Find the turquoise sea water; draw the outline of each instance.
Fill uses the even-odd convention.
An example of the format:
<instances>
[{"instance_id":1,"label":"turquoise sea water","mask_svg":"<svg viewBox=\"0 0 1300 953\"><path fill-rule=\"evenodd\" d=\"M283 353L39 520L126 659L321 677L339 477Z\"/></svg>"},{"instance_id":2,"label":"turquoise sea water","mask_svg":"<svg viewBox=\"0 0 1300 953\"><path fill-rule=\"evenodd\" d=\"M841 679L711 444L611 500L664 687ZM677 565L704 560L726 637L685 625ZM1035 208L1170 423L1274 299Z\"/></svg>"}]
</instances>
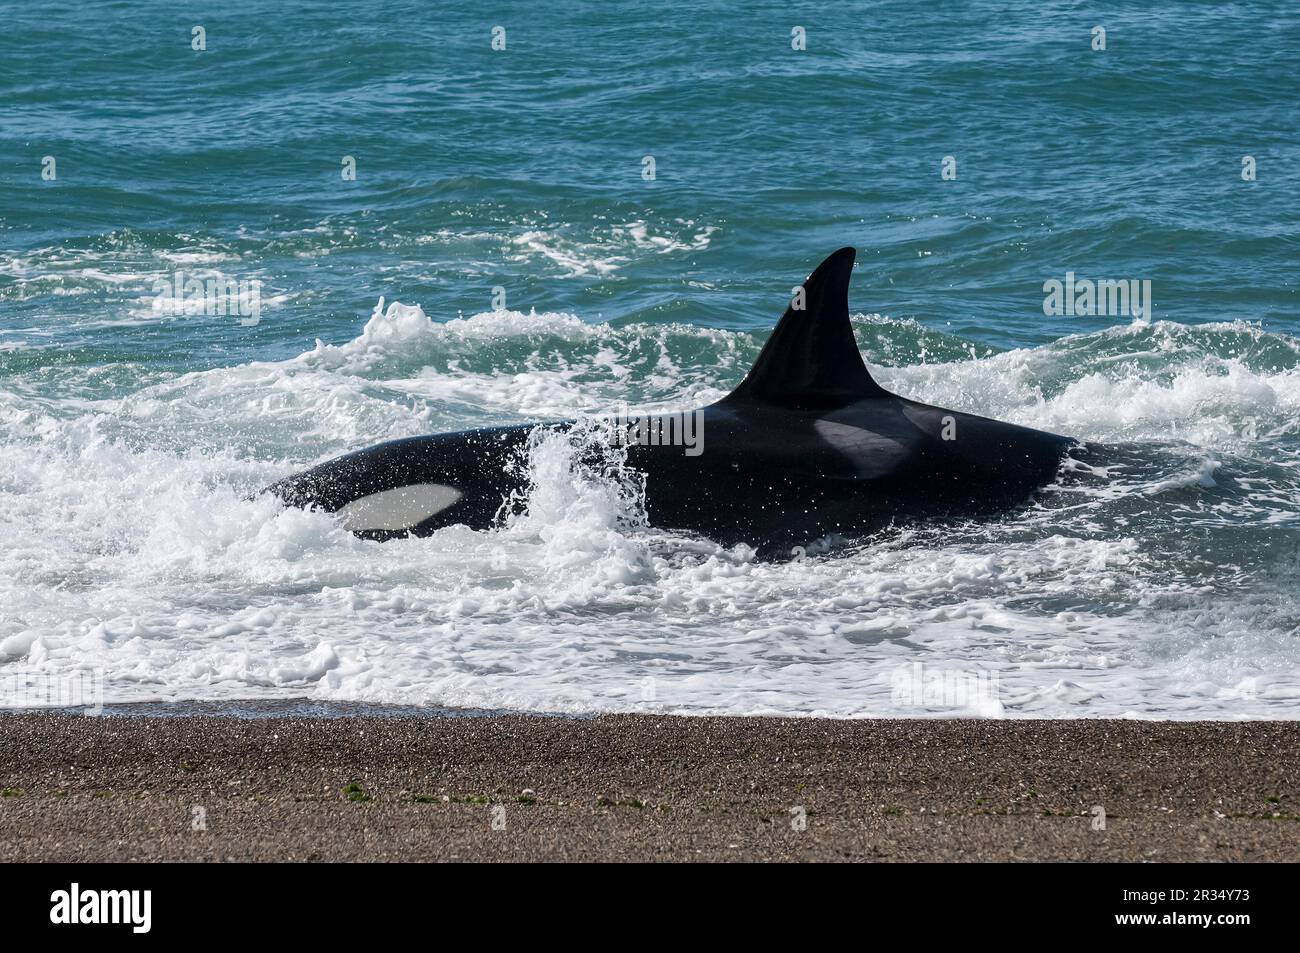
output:
<instances>
[{"instance_id":1,"label":"turquoise sea water","mask_svg":"<svg viewBox=\"0 0 1300 953\"><path fill-rule=\"evenodd\" d=\"M178 10L161 3L6 5L0 55L0 669L16 684L94 671L113 699L282 696L577 710L615 708L851 714L950 712L970 705L898 705L894 674L917 661L1001 679L996 713L1237 717L1300 711L1296 528L1300 515L1300 105L1300 13L1292 4L632 4L229 3ZM892 539L786 567L633 527L602 489L576 483L560 458L532 461L539 485L529 524L378 546L350 539L322 517L285 513L242 496L300 466L392 436L639 404L686 407L723 394L741 378L793 288L824 255L846 243L860 249L851 297L860 347L882 383L908 396L1062 432L1115 447L1112 470L1082 485L1064 485L1033 515L941 538ZM1044 315L1044 282L1067 277L1151 282L1151 314ZM187 277L259 283L258 320L159 311L156 282Z\"/></svg>"}]
</instances>

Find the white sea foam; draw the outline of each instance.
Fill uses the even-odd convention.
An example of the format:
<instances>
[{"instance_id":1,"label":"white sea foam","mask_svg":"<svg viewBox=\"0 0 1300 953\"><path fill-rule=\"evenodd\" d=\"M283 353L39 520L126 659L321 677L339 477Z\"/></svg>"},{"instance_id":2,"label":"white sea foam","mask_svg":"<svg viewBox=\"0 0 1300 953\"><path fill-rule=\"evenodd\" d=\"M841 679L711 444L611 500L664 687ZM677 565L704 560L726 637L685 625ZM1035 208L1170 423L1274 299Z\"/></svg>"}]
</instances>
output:
<instances>
[{"instance_id":1,"label":"white sea foam","mask_svg":"<svg viewBox=\"0 0 1300 953\"><path fill-rule=\"evenodd\" d=\"M565 315L492 312L436 324L417 308L380 304L357 338L284 360L152 379L114 398L70 375L60 398L20 376L0 388L0 693L80 674L104 677L104 700L308 698L558 711L653 711L919 717L1127 716L1181 718L1295 717L1300 711L1297 558L1277 534L1296 522L1297 371L1177 345L1161 360L1100 354L1110 347L1157 352L1184 332L1158 326L968 360L880 369L881 382L916 398L1123 445L1114 458L1093 457L1038 507L1001 522L903 531L792 563L757 562L748 547L727 548L646 527L634 473L609 481L583 465L581 435L538 431L525 464L532 482L523 511L488 533L453 526L425 540L358 540L327 515L289 509L251 492L305 464L383 439L463 425L601 411L628 397L652 406L693 406L726 393L762 343L752 336L685 327L608 328Z\"/></svg>"},{"instance_id":2,"label":"white sea foam","mask_svg":"<svg viewBox=\"0 0 1300 953\"><path fill-rule=\"evenodd\" d=\"M512 259L519 262L542 260L550 263L568 277L603 276L614 273L640 253L663 254L707 249L716 226L700 226L690 220L678 220L669 224L658 234L645 221L634 221L611 227L606 233L578 237L565 227L533 228L520 233L510 239Z\"/></svg>"}]
</instances>

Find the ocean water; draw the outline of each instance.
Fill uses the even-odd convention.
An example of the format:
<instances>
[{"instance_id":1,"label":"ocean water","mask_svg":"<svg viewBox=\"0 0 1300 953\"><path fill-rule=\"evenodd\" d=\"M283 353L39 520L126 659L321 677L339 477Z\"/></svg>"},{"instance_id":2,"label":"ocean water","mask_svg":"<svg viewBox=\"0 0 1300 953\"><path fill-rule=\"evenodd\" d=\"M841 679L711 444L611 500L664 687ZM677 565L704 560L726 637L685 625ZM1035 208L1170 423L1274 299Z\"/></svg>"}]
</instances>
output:
<instances>
[{"instance_id":1,"label":"ocean water","mask_svg":"<svg viewBox=\"0 0 1300 953\"><path fill-rule=\"evenodd\" d=\"M232 0L200 13L157 3L7 5L0 60L0 705L28 705L90 679L107 702L282 699L496 709L875 716L1246 718L1300 716L1300 106L1300 11L1292 4L860 3L832 5L574 2L466 7L366 0L345 4ZM488 533L453 527L421 541L362 542L324 515L284 509L255 490L302 467L390 437L636 407L685 409L722 396L742 378L795 286L824 255L846 243L860 249L850 298L860 348L881 384L909 397L1075 436L1099 448L1028 509L994 521L892 532L784 564L645 526L634 498L577 467L573 442L552 436L534 449L527 511ZM1066 278L1150 282L1150 311L1046 315L1044 282ZM241 314L169 312L158 288L184 279L234 281L219 300Z\"/></svg>"}]
</instances>

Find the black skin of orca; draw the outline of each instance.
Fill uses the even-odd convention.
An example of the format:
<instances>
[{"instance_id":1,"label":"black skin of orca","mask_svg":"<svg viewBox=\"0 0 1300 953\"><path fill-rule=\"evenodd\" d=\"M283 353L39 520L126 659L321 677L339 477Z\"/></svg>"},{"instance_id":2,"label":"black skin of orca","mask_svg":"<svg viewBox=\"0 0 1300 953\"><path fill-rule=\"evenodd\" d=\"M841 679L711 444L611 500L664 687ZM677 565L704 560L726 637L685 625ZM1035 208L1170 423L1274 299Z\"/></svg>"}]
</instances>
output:
<instances>
[{"instance_id":1,"label":"black skin of orca","mask_svg":"<svg viewBox=\"0 0 1300 953\"><path fill-rule=\"evenodd\" d=\"M851 539L897 523L995 514L1017 506L1055 479L1063 459L1077 442L1067 437L915 402L885 391L871 377L856 346L848 311L848 288L856 250L844 247L823 261L804 284L804 307L787 309L748 375L730 396L698 412L702 451L692 457L683 445L628 444L627 465L645 475L646 511L652 526L697 533L726 545L751 544L765 557L778 557L831 533ZM483 530L497 524L505 501L526 491L527 474L507 462L519 459L537 426L567 427L570 421L477 429L391 441L323 463L267 488L287 504L333 512L369 494L422 482L453 486L464 495L452 506L405 531L360 531L369 538L427 534L456 523Z\"/></svg>"}]
</instances>

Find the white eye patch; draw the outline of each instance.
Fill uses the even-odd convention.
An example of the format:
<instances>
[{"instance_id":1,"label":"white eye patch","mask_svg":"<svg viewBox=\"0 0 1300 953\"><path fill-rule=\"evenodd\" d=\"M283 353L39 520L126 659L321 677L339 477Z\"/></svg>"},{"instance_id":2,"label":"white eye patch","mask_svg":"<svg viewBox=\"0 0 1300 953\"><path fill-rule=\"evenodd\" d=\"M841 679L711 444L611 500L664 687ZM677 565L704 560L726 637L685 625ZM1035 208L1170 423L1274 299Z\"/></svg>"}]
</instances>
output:
<instances>
[{"instance_id":1,"label":"white eye patch","mask_svg":"<svg viewBox=\"0 0 1300 953\"><path fill-rule=\"evenodd\" d=\"M338 512L344 519L344 527L352 531L399 531L413 527L456 503L464 495L454 487L439 484L423 483L386 490L357 499L340 508Z\"/></svg>"}]
</instances>

